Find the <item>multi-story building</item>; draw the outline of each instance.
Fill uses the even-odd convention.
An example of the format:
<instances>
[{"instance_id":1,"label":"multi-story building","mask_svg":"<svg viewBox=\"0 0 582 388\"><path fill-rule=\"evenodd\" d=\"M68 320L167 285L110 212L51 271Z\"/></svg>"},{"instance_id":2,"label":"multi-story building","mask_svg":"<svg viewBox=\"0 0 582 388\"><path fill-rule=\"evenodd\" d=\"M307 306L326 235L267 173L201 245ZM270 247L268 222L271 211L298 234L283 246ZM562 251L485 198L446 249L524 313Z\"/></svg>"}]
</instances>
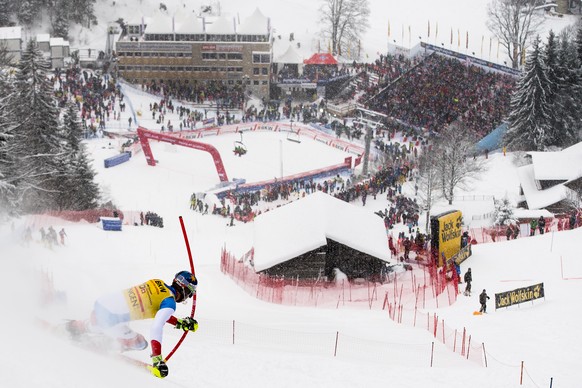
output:
<instances>
[{"instance_id":1,"label":"multi-story building","mask_svg":"<svg viewBox=\"0 0 582 388\"><path fill-rule=\"evenodd\" d=\"M116 43L117 68L120 76L132 82L139 83L154 81L187 83L195 81L199 82L218 81L228 85L245 84L247 89L259 96L268 96L271 72L272 50L270 20L257 9L254 13L241 22L238 18L214 17L198 17L193 14L173 17L162 16L149 20L145 19L129 22Z\"/></svg>"}]
</instances>

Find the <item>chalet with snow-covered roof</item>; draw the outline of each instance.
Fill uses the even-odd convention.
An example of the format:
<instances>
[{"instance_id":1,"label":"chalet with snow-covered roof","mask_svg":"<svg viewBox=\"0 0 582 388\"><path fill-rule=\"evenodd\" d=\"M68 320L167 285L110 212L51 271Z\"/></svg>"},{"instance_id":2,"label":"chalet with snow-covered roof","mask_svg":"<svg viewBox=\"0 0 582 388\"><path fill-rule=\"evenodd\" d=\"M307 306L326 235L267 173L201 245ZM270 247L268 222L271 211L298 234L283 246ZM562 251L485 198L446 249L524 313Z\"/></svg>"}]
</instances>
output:
<instances>
[{"instance_id":1,"label":"chalet with snow-covered roof","mask_svg":"<svg viewBox=\"0 0 582 388\"><path fill-rule=\"evenodd\" d=\"M21 57L23 38L23 28L18 26L12 27L0 27L0 47L5 47L7 51L9 57L11 57L11 63L15 64L19 62Z\"/></svg>"},{"instance_id":2,"label":"chalet with snow-covered roof","mask_svg":"<svg viewBox=\"0 0 582 388\"><path fill-rule=\"evenodd\" d=\"M149 18L142 17L128 21L116 45L117 68L120 75L132 82L141 83L152 81L176 82L185 83L193 81L203 82L218 81L231 86L245 84L247 89L260 96L268 96L271 76L271 31L270 20L257 8L251 15L244 19L221 16L215 17L210 16L198 17L194 13L178 14L173 17L161 13Z\"/></svg>"},{"instance_id":3,"label":"chalet with snow-covered roof","mask_svg":"<svg viewBox=\"0 0 582 388\"><path fill-rule=\"evenodd\" d=\"M360 278L373 279L380 277L391 257L388 247L386 230L382 219L376 215L322 192L316 192L297 201L260 215L254 220L254 268L256 272L275 277L310 279L325 279L332 280L335 268L346 274L349 279Z\"/></svg>"},{"instance_id":4,"label":"chalet with snow-covered roof","mask_svg":"<svg viewBox=\"0 0 582 388\"><path fill-rule=\"evenodd\" d=\"M575 196L575 192L582 190L582 142L557 152L530 152L526 154L531 158L531 164L518 168L518 174L520 182L521 200L518 206L530 209L546 209L553 213L562 213L567 211L571 206L568 201Z\"/></svg>"},{"instance_id":5,"label":"chalet with snow-covered roof","mask_svg":"<svg viewBox=\"0 0 582 388\"><path fill-rule=\"evenodd\" d=\"M37 34L36 37L37 46L41 52L48 57L50 57L50 38L51 40L50 34Z\"/></svg>"},{"instance_id":6,"label":"chalet with snow-covered roof","mask_svg":"<svg viewBox=\"0 0 582 388\"><path fill-rule=\"evenodd\" d=\"M70 51L69 42L62 38L56 37L50 39L49 43L50 47L50 52L51 64L52 68L63 68L65 65L65 59L70 57Z\"/></svg>"}]
</instances>

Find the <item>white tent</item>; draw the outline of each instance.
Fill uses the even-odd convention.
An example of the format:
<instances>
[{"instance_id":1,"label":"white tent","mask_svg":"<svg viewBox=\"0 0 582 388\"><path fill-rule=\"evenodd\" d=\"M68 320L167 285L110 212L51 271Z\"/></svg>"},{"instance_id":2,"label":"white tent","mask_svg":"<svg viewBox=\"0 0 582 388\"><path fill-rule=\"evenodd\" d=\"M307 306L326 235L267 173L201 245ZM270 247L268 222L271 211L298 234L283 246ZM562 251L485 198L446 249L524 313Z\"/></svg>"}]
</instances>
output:
<instances>
[{"instance_id":1,"label":"white tent","mask_svg":"<svg viewBox=\"0 0 582 388\"><path fill-rule=\"evenodd\" d=\"M263 35L269 33L269 19L262 14L260 10L256 8L252 15L251 15L244 20L237 29L237 33L241 34L252 35Z\"/></svg>"},{"instance_id":2,"label":"white tent","mask_svg":"<svg viewBox=\"0 0 582 388\"><path fill-rule=\"evenodd\" d=\"M290 44L286 51L275 60L275 63L286 64L303 64L303 57L294 49L293 45Z\"/></svg>"}]
</instances>

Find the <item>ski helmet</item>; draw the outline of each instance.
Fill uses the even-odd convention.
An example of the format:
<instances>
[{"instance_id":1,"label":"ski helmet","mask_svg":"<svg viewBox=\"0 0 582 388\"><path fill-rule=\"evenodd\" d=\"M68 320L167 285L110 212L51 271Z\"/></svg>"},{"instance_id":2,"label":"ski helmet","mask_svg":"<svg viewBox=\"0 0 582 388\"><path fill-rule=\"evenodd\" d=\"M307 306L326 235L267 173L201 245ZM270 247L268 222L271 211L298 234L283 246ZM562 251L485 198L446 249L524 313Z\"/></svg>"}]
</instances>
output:
<instances>
[{"instance_id":1,"label":"ski helmet","mask_svg":"<svg viewBox=\"0 0 582 388\"><path fill-rule=\"evenodd\" d=\"M187 271L181 271L176 274L173 282L182 287L184 291L185 300L186 299L192 296L196 293L197 284L197 280L195 276L191 273Z\"/></svg>"}]
</instances>

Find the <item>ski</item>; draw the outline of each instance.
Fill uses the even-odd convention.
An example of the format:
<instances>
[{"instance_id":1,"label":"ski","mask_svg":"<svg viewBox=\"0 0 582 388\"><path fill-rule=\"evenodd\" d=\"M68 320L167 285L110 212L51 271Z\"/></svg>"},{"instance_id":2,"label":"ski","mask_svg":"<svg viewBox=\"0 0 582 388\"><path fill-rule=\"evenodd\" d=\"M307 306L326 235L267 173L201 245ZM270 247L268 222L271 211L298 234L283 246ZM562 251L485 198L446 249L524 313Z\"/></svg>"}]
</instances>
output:
<instances>
[{"instance_id":1,"label":"ski","mask_svg":"<svg viewBox=\"0 0 582 388\"><path fill-rule=\"evenodd\" d=\"M127 364L146 371L156 377L160 377L156 372L155 368L147 362L136 359L121 353L114 352L112 348L114 341L106 336L97 334L83 334L76 337L67 330L67 324L71 321L65 321L58 323L52 323L41 318L36 319L37 326L62 339L64 339L71 344L81 348L104 356L113 356L117 359L122 361Z\"/></svg>"}]
</instances>

